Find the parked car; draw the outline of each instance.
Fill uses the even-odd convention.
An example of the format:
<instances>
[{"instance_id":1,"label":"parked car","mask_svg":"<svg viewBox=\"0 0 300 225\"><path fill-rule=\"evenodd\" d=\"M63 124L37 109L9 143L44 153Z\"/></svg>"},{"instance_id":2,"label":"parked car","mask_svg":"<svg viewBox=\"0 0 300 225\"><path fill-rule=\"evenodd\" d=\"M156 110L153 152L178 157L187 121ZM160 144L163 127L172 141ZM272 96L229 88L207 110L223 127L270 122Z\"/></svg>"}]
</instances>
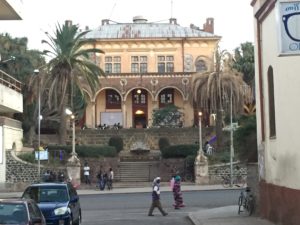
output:
<instances>
[{"instance_id":1,"label":"parked car","mask_svg":"<svg viewBox=\"0 0 300 225\"><path fill-rule=\"evenodd\" d=\"M81 209L80 204L79 197L76 190L71 183L36 183L38 184L33 184L27 187L22 196L22 198L28 199L32 199L36 201L44 216L46 220L47 224L60 225L81 224Z\"/></svg>"},{"instance_id":2,"label":"parked car","mask_svg":"<svg viewBox=\"0 0 300 225\"><path fill-rule=\"evenodd\" d=\"M37 204L31 199L0 199L0 224L12 224L33 225L46 225L46 221L44 217Z\"/></svg>"}]
</instances>

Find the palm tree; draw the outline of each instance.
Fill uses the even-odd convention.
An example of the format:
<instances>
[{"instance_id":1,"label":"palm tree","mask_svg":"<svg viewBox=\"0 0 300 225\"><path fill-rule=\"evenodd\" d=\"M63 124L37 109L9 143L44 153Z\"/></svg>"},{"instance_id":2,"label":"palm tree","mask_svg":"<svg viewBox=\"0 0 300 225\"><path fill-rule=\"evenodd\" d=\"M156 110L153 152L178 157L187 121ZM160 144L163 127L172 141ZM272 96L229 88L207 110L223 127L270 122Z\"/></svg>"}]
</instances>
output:
<instances>
[{"instance_id":1,"label":"palm tree","mask_svg":"<svg viewBox=\"0 0 300 225\"><path fill-rule=\"evenodd\" d=\"M198 73L193 76L192 87L193 102L199 110L206 111L209 113L216 113L216 127L217 143L217 147L220 148L222 144L222 133L223 113L227 111L228 112L230 108L231 91L232 91L233 113L235 116L238 113L242 112L244 103L250 101L251 95L249 86L244 82L241 74L232 68L232 63L233 61L231 55L226 50L221 51L218 49L215 54L215 65L213 71L209 71L201 73Z\"/></svg>"},{"instance_id":2,"label":"palm tree","mask_svg":"<svg viewBox=\"0 0 300 225\"><path fill-rule=\"evenodd\" d=\"M42 40L44 44L45 42L51 50L45 50L44 53L52 58L47 64L47 69L49 73L45 79L45 87L47 87L48 96L47 101L48 106L52 111L56 111L60 118L59 137L60 144L64 144L66 135L66 120L65 109L69 105L74 113L73 102L73 97L74 89L77 88L82 91L82 85L88 86L91 92L95 91L99 85L99 76L104 76L104 71L88 58L91 54L104 53L102 50L95 48L86 48L87 44L91 44L91 41L83 38L90 31L79 32L79 26L66 23L62 26L58 24L55 31L54 36L47 34L49 41Z\"/></svg>"}]
</instances>

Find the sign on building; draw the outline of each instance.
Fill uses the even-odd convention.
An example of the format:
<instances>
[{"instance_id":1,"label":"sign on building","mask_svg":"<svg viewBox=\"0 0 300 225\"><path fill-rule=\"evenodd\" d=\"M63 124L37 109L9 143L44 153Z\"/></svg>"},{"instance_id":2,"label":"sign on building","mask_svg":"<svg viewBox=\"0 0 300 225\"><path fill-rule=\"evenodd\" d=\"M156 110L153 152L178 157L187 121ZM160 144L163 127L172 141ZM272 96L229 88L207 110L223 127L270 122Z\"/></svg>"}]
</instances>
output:
<instances>
[{"instance_id":1,"label":"sign on building","mask_svg":"<svg viewBox=\"0 0 300 225\"><path fill-rule=\"evenodd\" d=\"M296 55L300 54L300 1L284 1L282 0L277 3L277 8L278 8L277 12L279 29L279 37L280 55Z\"/></svg>"},{"instance_id":2,"label":"sign on building","mask_svg":"<svg viewBox=\"0 0 300 225\"><path fill-rule=\"evenodd\" d=\"M38 160L39 155L40 156L40 160L48 160L48 151L47 150L44 150L40 151L35 151L35 160Z\"/></svg>"}]
</instances>

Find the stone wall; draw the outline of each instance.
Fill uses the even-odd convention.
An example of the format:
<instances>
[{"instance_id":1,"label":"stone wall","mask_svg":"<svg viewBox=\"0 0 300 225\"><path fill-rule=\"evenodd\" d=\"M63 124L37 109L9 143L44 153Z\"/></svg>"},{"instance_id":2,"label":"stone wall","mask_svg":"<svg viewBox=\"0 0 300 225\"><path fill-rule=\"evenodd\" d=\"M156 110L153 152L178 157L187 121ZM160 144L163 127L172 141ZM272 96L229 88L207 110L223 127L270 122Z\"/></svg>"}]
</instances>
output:
<instances>
[{"instance_id":1,"label":"stone wall","mask_svg":"<svg viewBox=\"0 0 300 225\"><path fill-rule=\"evenodd\" d=\"M30 184L38 181L39 180L38 173L38 168L37 164L34 164L26 162L20 159L15 155L15 151L11 150L6 150L6 183L2 188L10 189L12 191L17 191L24 190L25 187ZM66 168L64 167L48 167L41 165L40 167L40 171L41 175L44 174L47 170L51 170L56 173L60 170L64 172L65 175L66 173Z\"/></svg>"},{"instance_id":2,"label":"stone wall","mask_svg":"<svg viewBox=\"0 0 300 225\"><path fill-rule=\"evenodd\" d=\"M212 165L209 166L209 180L210 184L218 184L222 183L223 179L222 176L229 176L230 174L230 165L231 164L227 163L226 164ZM246 164L243 164L238 162L234 162L233 165L233 174L235 175L242 176L246 178L247 176L247 168Z\"/></svg>"},{"instance_id":3,"label":"stone wall","mask_svg":"<svg viewBox=\"0 0 300 225\"><path fill-rule=\"evenodd\" d=\"M82 145L93 145L91 144L107 145L111 136L118 136L122 137L124 145L124 150L130 150L134 144L138 141L143 141L144 145L149 147L150 150L155 150L159 149L158 142L161 137L167 137L169 140L171 145L184 144L194 144L199 142L199 129L197 128L151 128L147 129L121 129L117 130L111 129L104 130L90 129L80 130L76 130L76 140L77 144ZM203 134L203 144L206 139L212 135L212 128L203 128L202 132ZM71 143L72 138L72 134L70 133L67 142Z\"/></svg>"}]
</instances>

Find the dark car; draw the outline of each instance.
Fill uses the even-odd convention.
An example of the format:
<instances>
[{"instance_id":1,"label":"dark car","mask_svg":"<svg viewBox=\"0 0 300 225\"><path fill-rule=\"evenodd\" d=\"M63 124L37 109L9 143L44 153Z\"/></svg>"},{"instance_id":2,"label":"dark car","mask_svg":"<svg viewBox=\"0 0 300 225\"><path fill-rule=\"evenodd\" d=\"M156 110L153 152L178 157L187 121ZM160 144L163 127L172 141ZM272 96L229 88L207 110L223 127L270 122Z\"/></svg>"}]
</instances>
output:
<instances>
[{"instance_id":1,"label":"dark car","mask_svg":"<svg viewBox=\"0 0 300 225\"><path fill-rule=\"evenodd\" d=\"M26 188L21 198L32 199L36 201L44 216L46 220L47 224L55 225L80 224L81 222L81 210L79 198L77 192L71 183L36 183L38 184L33 184Z\"/></svg>"},{"instance_id":2,"label":"dark car","mask_svg":"<svg viewBox=\"0 0 300 225\"><path fill-rule=\"evenodd\" d=\"M44 217L42 213L36 203L31 199L0 199L0 224L12 224L33 225L46 225L46 222Z\"/></svg>"}]
</instances>

